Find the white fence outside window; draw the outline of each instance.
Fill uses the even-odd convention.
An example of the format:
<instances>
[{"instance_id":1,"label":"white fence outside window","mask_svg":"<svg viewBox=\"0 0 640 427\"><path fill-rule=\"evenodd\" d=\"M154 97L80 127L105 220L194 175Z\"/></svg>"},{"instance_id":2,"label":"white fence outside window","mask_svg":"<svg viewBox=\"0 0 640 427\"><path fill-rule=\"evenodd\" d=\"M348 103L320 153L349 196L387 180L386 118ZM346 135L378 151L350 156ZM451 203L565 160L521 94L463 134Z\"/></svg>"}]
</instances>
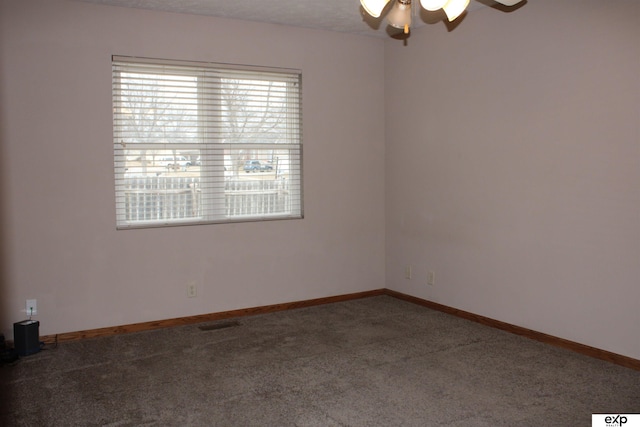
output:
<instances>
[{"instance_id":1,"label":"white fence outside window","mask_svg":"<svg viewBox=\"0 0 640 427\"><path fill-rule=\"evenodd\" d=\"M145 221L167 221L197 218L202 217L200 178L192 177L142 176L138 177L126 177L123 185L125 222ZM250 216L266 216L290 212L291 207L289 180L242 180L227 179L225 183L225 206L224 211L227 218Z\"/></svg>"}]
</instances>

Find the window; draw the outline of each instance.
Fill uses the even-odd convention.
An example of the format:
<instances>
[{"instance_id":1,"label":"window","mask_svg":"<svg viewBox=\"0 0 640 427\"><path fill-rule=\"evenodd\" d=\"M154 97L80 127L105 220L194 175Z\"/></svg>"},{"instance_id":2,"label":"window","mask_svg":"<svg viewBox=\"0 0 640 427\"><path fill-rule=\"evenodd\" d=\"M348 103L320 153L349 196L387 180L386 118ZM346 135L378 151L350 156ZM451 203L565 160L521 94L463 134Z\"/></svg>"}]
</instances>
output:
<instances>
[{"instance_id":1,"label":"window","mask_svg":"<svg viewBox=\"0 0 640 427\"><path fill-rule=\"evenodd\" d=\"M302 218L301 76L300 71L214 64L155 60L114 56L112 62L114 153L117 229L229 222Z\"/></svg>"}]
</instances>

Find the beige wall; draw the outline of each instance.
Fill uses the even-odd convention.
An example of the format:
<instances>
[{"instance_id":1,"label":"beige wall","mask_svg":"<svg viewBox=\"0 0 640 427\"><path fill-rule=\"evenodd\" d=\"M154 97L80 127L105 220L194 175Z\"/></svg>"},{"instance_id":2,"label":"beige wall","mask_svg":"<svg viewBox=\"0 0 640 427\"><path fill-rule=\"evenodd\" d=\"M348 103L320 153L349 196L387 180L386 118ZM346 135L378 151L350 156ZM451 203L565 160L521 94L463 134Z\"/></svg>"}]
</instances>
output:
<instances>
[{"instance_id":1,"label":"beige wall","mask_svg":"<svg viewBox=\"0 0 640 427\"><path fill-rule=\"evenodd\" d=\"M387 243L387 287L454 307L640 359L640 157L640 2L617 0L531 0L523 7L509 14L487 8L470 14L451 33L440 23L414 32L406 47L394 41L385 43ZM425 285L428 269L436 273L435 287ZM413 280L404 280L404 266L413 264Z\"/></svg>"},{"instance_id":2,"label":"beige wall","mask_svg":"<svg viewBox=\"0 0 640 427\"><path fill-rule=\"evenodd\" d=\"M11 323L24 319L25 298L37 298L42 335L344 294L384 287L384 168L383 41L371 38L261 24L103 6L63 0L0 0L0 99L2 123L0 153L2 244L2 287L0 291L0 326L5 335L12 336ZM115 231L110 64L112 54L297 68L303 71L303 112L305 220L122 231ZM198 298L187 299L186 284L194 279L198 284Z\"/></svg>"}]
</instances>

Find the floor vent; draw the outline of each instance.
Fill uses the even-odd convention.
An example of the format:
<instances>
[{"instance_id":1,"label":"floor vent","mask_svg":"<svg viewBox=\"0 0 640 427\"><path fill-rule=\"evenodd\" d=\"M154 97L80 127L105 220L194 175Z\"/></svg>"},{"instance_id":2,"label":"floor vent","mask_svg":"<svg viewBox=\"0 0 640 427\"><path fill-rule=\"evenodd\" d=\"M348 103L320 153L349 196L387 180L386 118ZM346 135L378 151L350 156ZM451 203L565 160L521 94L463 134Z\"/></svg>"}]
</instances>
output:
<instances>
[{"instance_id":1,"label":"floor vent","mask_svg":"<svg viewBox=\"0 0 640 427\"><path fill-rule=\"evenodd\" d=\"M240 323L237 321L229 321L227 322L222 322L214 324L199 326L199 329L203 331L209 331L223 329L227 328L232 327L240 326Z\"/></svg>"}]
</instances>

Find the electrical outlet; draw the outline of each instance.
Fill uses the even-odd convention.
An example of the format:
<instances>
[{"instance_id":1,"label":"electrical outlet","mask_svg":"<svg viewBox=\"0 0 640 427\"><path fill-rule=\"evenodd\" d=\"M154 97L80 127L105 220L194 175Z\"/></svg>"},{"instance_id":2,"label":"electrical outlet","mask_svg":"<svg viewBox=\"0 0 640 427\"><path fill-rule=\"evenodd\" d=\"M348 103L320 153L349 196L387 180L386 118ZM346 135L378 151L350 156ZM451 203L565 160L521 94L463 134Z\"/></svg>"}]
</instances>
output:
<instances>
[{"instance_id":1,"label":"electrical outlet","mask_svg":"<svg viewBox=\"0 0 640 427\"><path fill-rule=\"evenodd\" d=\"M412 277L412 267L411 265L407 265L405 269L405 279L411 279Z\"/></svg>"},{"instance_id":2,"label":"electrical outlet","mask_svg":"<svg viewBox=\"0 0 640 427\"><path fill-rule=\"evenodd\" d=\"M189 298L193 298L197 296L197 289L196 282L190 282L187 286L187 295Z\"/></svg>"},{"instance_id":3,"label":"electrical outlet","mask_svg":"<svg viewBox=\"0 0 640 427\"><path fill-rule=\"evenodd\" d=\"M35 315L37 314L37 300L33 299L27 299L26 302L26 312L28 316Z\"/></svg>"},{"instance_id":4,"label":"electrical outlet","mask_svg":"<svg viewBox=\"0 0 640 427\"><path fill-rule=\"evenodd\" d=\"M431 286L435 285L435 272L431 271L428 271L427 278L427 284Z\"/></svg>"}]
</instances>

